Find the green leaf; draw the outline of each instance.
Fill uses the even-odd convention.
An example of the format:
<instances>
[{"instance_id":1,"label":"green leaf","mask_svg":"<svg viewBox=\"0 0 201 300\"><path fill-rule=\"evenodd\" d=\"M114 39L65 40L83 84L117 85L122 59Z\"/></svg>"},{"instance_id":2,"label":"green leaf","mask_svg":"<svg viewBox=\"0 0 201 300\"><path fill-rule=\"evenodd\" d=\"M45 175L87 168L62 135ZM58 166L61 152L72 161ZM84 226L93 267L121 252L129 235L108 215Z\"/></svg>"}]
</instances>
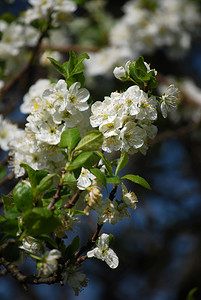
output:
<instances>
[{"instance_id":1,"label":"green leaf","mask_svg":"<svg viewBox=\"0 0 201 300\"><path fill-rule=\"evenodd\" d=\"M79 131L77 128L72 128L63 132L61 136L60 145L61 148L68 148L69 151L71 151L76 147L78 143L81 139Z\"/></svg>"},{"instance_id":2,"label":"green leaf","mask_svg":"<svg viewBox=\"0 0 201 300\"><path fill-rule=\"evenodd\" d=\"M6 168L4 166L0 165L0 181L6 174Z\"/></svg>"},{"instance_id":3,"label":"green leaf","mask_svg":"<svg viewBox=\"0 0 201 300\"><path fill-rule=\"evenodd\" d=\"M6 219L2 216L0 214L0 223L5 221Z\"/></svg>"},{"instance_id":4,"label":"green leaf","mask_svg":"<svg viewBox=\"0 0 201 300\"><path fill-rule=\"evenodd\" d=\"M120 178L123 179L127 179L133 182L142 186L147 189L151 190L151 188L147 181L143 178L137 175L129 174L126 175Z\"/></svg>"},{"instance_id":5,"label":"green leaf","mask_svg":"<svg viewBox=\"0 0 201 300\"><path fill-rule=\"evenodd\" d=\"M57 174L49 174L43 178L40 182L38 186L37 186L35 190L35 194L38 195L48 190L52 185L52 181L53 177L57 176Z\"/></svg>"},{"instance_id":6,"label":"green leaf","mask_svg":"<svg viewBox=\"0 0 201 300\"><path fill-rule=\"evenodd\" d=\"M53 238L50 236L46 234L42 234L42 235L37 236L37 239L44 241L48 243L53 246L53 247L57 249L58 247L57 243L55 242L54 238Z\"/></svg>"},{"instance_id":7,"label":"green leaf","mask_svg":"<svg viewBox=\"0 0 201 300\"><path fill-rule=\"evenodd\" d=\"M102 171L101 170L97 168L91 168L89 169L92 174L95 175L98 180L106 187L106 178Z\"/></svg>"},{"instance_id":8,"label":"green leaf","mask_svg":"<svg viewBox=\"0 0 201 300\"><path fill-rule=\"evenodd\" d=\"M13 209L13 208L15 205L14 201L12 197L6 195L2 195L2 198L5 210L7 211Z\"/></svg>"},{"instance_id":9,"label":"green leaf","mask_svg":"<svg viewBox=\"0 0 201 300\"><path fill-rule=\"evenodd\" d=\"M149 72L150 76L150 79L148 83L148 87L151 89L153 89L157 87L158 85L158 84L154 70L153 70Z\"/></svg>"},{"instance_id":10,"label":"green leaf","mask_svg":"<svg viewBox=\"0 0 201 300\"><path fill-rule=\"evenodd\" d=\"M83 61L84 59L88 59L90 57L85 53L83 54L77 58L75 53L71 50L70 49L69 56L69 60L62 65L67 75L66 76L66 81L69 88L73 83L78 82L80 82L82 87L84 84L85 79L83 74L84 70L84 66Z\"/></svg>"},{"instance_id":11,"label":"green leaf","mask_svg":"<svg viewBox=\"0 0 201 300\"><path fill-rule=\"evenodd\" d=\"M18 221L13 219L7 219L9 220L5 220L5 221L0 223L0 232L3 233L9 234L11 236L16 236L16 234L18 231Z\"/></svg>"},{"instance_id":12,"label":"green leaf","mask_svg":"<svg viewBox=\"0 0 201 300\"><path fill-rule=\"evenodd\" d=\"M66 248L65 255L65 259L68 258L70 258L74 253L74 252L78 250L80 244L80 240L78 234L73 240L71 244Z\"/></svg>"},{"instance_id":13,"label":"green leaf","mask_svg":"<svg viewBox=\"0 0 201 300\"><path fill-rule=\"evenodd\" d=\"M71 171L70 170L78 169L77 168L84 166L84 165L87 161L88 160L90 159L91 156L92 158L93 152L83 152L77 156L67 169L67 170Z\"/></svg>"},{"instance_id":14,"label":"green leaf","mask_svg":"<svg viewBox=\"0 0 201 300\"><path fill-rule=\"evenodd\" d=\"M39 170L41 171L35 170L28 165L23 163L19 165L24 168L27 172L31 186L34 188L38 185L43 178L49 173L47 170Z\"/></svg>"},{"instance_id":15,"label":"green leaf","mask_svg":"<svg viewBox=\"0 0 201 300\"><path fill-rule=\"evenodd\" d=\"M95 165L96 164L97 164L100 159L100 157L94 152L92 152L92 156L91 154L90 159L87 160L83 165L84 168L89 169Z\"/></svg>"},{"instance_id":16,"label":"green leaf","mask_svg":"<svg viewBox=\"0 0 201 300\"><path fill-rule=\"evenodd\" d=\"M113 170L111 164L107 159L102 152L98 151L96 153L101 157L107 170L110 175L113 175Z\"/></svg>"},{"instance_id":17,"label":"green leaf","mask_svg":"<svg viewBox=\"0 0 201 300\"><path fill-rule=\"evenodd\" d=\"M54 59L50 57L47 57L58 72L64 76L66 79L67 74L64 67L58 62Z\"/></svg>"},{"instance_id":18,"label":"green leaf","mask_svg":"<svg viewBox=\"0 0 201 300\"><path fill-rule=\"evenodd\" d=\"M4 210L4 214L7 219L16 219L21 216L21 212L20 212L15 208L12 209L7 211L8 210Z\"/></svg>"},{"instance_id":19,"label":"green leaf","mask_svg":"<svg viewBox=\"0 0 201 300\"><path fill-rule=\"evenodd\" d=\"M97 130L95 130L87 132L84 136L80 141L75 149L75 151L81 150L86 151L92 151L100 149L103 143L103 137L102 133Z\"/></svg>"},{"instance_id":20,"label":"green leaf","mask_svg":"<svg viewBox=\"0 0 201 300\"><path fill-rule=\"evenodd\" d=\"M8 12L7 12L5 13L0 16L1 18L1 20L3 20L7 22L8 23L12 23L16 18L17 17Z\"/></svg>"},{"instance_id":21,"label":"green leaf","mask_svg":"<svg viewBox=\"0 0 201 300\"><path fill-rule=\"evenodd\" d=\"M31 235L35 237L42 234L48 234L52 232L61 224L60 220L57 216L53 214L53 212L45 208L37 207L26 212L23 217L23 224L25 231L26 235Z\"/></svg>"},{"instance_id":22,"label":"green leaf","mask_svg":"<svg viewBox=\"0 0 201 300\"><path fill-rule=\"evenodd\" d=\"M187 298L185 299L188 300L195 300L194 296L195 292L199 289L197 288L193 288L188 294Z\"/></svg>"},{"instance_id":23,"label":"green leaf","mask_svg":"<svg viewBox=\"0 0 201 300\"><path fill-rule=\"evenodd\" d=\"M19 182L15 187L13 191L13 196L14 202L16 206L19 211L24 212L32 207L33 203L33 199L34 199L32 190L29 185L28 185L24 182Z\"/></svg>"},{"instance_id":24,"label":"green leaf","mask_svg":"<svg viewBox=\"0 0 201 300\"><path fill-rule=\"evenodd\" d=\"M64 183L68 183L69 181L69 183L76 182L76 179L74 174L71 170L70 172L66 172L64 179Z\"/></svg>"},{"instance_id":25,"label":"green leaf","mask_svg":"<svg viewBox=\"0 0 201 300\"><path fill-rule=\"evenodd\" d=\"M117 184L121 183L121 179L117 176L106 176L106 183L111 183L116 185Z\"/></svg>"},{"instance_id":26,"label":"green leaf","mask_svg":"<svg viewBox=\"0 0 201 300\"><path fill-rule=\"evenodd\" d=\"M118 163L115 174L116 175L126 166L129 161L129 158L127 153L125 152L127 151L125 151L121 153L121 156L118 162Z\"/></svg>"}]
</instances>

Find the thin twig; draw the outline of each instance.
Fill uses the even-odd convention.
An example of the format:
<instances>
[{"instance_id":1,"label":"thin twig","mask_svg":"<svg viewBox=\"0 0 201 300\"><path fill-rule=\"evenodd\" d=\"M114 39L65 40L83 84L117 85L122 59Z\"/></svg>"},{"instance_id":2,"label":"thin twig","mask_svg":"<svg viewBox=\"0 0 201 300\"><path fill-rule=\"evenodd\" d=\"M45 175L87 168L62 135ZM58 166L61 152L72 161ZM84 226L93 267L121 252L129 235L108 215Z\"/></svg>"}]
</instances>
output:
<instances>
[{"instance_id":1,"label":"thin twig","mask_svg":"<svg viewBox=\"0 0 201 300\"><path fill-rule=\"evenodd\" d=\"M74 207L74 206L78 200L80 195L81 191L77 191L79 192L75 193L71 200L69 200L67 204L64 205L64 208L70 208Z\"/></svg>"}]
</instances>

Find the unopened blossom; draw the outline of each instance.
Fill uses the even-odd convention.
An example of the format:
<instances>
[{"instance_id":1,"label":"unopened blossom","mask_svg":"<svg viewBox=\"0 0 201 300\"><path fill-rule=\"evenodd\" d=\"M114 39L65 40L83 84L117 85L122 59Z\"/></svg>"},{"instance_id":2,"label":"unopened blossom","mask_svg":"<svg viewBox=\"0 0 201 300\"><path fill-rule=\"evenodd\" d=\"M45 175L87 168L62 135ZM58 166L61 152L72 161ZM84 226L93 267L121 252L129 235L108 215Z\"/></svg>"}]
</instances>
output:
<instances>
[{"instance_id":1,"label":"unopened blossom","mask_svg":"<svg viewBox=\"0 0 201 300\"><path fill-rule=\"evenodd\" d=\"M113 71L114 76L118 79L121 80L126 80L128 78L129 70L129 66L131 62L132 61L128 61L125 65L125 67L121 66L119 67L115 67L115 69Z\"/></svg>"},{"instance_id":2,"label":"unopened blossom","mask_svg":"<svg viewBox=\"0 0 201 300\"><path fill-rule=\"evenodd\" d=\"M115 252L110 248L109 247L109 235L104 233L98 238L97 247L92 250L87 252L88 259L89 258L95 257L104 261L108 264L109 267L113 269L118 267L119 263L119 260Z\"/></svg>"},{"instance_id":3,"label":"unopened blossom","mask_svg":"<svg viewBox=\"0 0 201 300\"><path fill-rule=\"evenodd\" d=\"M166 118L168 113L173 112L177 109L179 98L178 93L178 89L173 85L175 84L171 84L166 90L164 94L162 95L161 106L161 111L164 118Z\"/></svg>"},{"instance_id":4,"label":"unopened blossom","mask_svg":"<svg viewBox=\"0 0 201 300\"><path fill-rule=\"evenodd\" d=\"M48 253L43 259L43 261L38 263L37 265L39 276L43 277L47 277L51 274L57 270L58 263L58 259L61 257L61 253L59 250L55 249L54 249L49 252Z\"/></svg>"}]
</instances>

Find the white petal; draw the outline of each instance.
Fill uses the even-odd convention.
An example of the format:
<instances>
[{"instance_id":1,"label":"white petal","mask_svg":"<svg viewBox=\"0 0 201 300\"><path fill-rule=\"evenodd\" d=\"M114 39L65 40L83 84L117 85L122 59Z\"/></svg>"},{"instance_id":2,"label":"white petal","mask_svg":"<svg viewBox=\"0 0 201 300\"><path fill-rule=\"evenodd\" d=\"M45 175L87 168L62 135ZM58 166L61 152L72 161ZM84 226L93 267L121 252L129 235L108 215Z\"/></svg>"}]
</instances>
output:
<instances>
[{"instance_id":1,"label":"white petal","mask_svg":"<svg viewBox=\"0 0 201 300\"><path fill-rule=\"evenodd\" d=\"M116 254L113 250L109 248L106 255L105 260L105 261L109 266L109 267L113 269L118 267L119 263L119 260Z\"/></svg>"}]
</instances>

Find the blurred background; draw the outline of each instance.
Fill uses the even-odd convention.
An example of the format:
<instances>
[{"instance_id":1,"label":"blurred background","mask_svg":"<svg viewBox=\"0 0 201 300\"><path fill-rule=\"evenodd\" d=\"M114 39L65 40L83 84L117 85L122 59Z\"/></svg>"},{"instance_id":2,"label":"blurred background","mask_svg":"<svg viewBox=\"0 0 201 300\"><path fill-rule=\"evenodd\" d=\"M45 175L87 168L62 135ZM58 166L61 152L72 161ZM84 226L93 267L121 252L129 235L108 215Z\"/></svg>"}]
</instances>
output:
<instances>
[{"instance_id":1,"label":"blurred background","mask_svg":"<svg viewBox=\"0 0 201 300\"><path fill-rule=\"evenodd\" d=\"M160 83L159 90L171 81L181 90L181 104L176 114L172 115L166 119L159 118L156 125L160 128L157 137L152 142L146 156L139 153L133 156L125 173L137 174L145 178L153 189L148 191L139 186L131 185L125 181L126 186L137 194L139 200L137 209L131 212L131 219L120 222L116 225L104 224L103 232L114 234L115 238L114 250L120 259L120 266L113 271L103 262L93 259L85 262L82 267L89 280L88 286L76 297L73 291L67 284L62 287L58 284L50 286L46 285L30 286L28 293L24 291L19 283L8 276L0 278L0 300L20 299L41 300L45 298L52 300L74 299L119 300L123 299L158 300L186 300L189 291L194 288L198 288L193 299L201 300L201 128L200 124L201 108L201 29L199 21L201 14L201 1L185 1L186 7L196 3L198 16L194 19L193 12L188 18L188 26L192 28L188 47L181 47L173 54L175 45L167 47L159 41L156 47L152 47L151 52L144 48L146 43L139 46L137 54L143 55L146 61L157 70ZM88 1L98 3L101 8L98 14L89 9L80 8L76 13L80 20L80 25L76 21L67 35L68 45L80 45L84 48L90 47L96 54L110 43L106 32L122 19L126 13L124 8L127 1L112 1L104 1L104 7L100 5L103 1ZM117 79L109 77L105 67L105 72L95 74L93 78L88 80L87 84L94 100L100 100L111 92L124 87ZM10 93L1 108L2 113L14 123L18 123L23 128L26 116L20 113L19 106L22 102L23 95L28 90L28 81L23 79L14 87L12 101L15 99L12 109L8 108ZM28 6L27 0L12 1L0 0L0 16L7 11L17 15ZM83 225L78 228L83 244L94 230L96 221L91 217L88 222L83 219ZM45 77L46 73L44 66L29 73L29 86L38 78ZM2 183L1 192L7 194L14 185L15 179ZM23 270L28 273L34 270L34 264L28 260ZM2 151L0 157L2 162L8 154ZM79 33L85 23L85 36ZM146 6L158 1L144 1ZM182 29L179 28L178 36L182 36ZM92 70L87 66L89 74L94 74ZM169 6L178 1L169 1ZM179 11L184 16L186 11ZM124 57L132 55L128 52ZM97 82L101 88L97 89ZM160 16L165 19L167 15ZM198 22L193 25L196 18ZM88 23L83 21L88 18ZM97 32L92 32L95 27ZM154 11L148 12L154 15ZM172 20L166 20L172 24Z\"/></svg>"}]
</instances>

